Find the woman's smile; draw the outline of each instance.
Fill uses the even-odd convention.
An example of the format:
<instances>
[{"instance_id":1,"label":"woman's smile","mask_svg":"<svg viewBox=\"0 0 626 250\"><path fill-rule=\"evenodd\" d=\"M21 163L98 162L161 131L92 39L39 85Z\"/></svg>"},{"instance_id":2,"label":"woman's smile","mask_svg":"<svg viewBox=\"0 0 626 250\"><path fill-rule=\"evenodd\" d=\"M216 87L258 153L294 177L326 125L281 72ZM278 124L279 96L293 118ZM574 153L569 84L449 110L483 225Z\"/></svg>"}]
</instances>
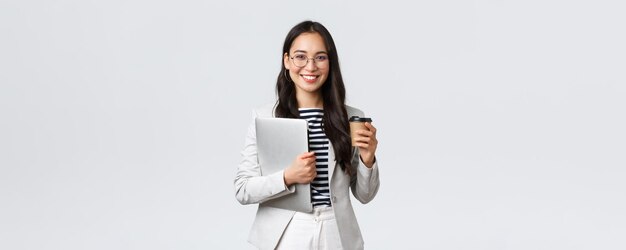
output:
<instances>
[{"instance_id":1,"label":"woman's smile","mask_svg":"<svg viewBox=\"0 0 626 250\"><path fill-rule=\"evenodd\" d=\"M306 74L307 75L301 74L300 76L302 77L305 82L310 83L315 83L319 76L320 75L316 75Z\"/></svg>"}]
</instances>

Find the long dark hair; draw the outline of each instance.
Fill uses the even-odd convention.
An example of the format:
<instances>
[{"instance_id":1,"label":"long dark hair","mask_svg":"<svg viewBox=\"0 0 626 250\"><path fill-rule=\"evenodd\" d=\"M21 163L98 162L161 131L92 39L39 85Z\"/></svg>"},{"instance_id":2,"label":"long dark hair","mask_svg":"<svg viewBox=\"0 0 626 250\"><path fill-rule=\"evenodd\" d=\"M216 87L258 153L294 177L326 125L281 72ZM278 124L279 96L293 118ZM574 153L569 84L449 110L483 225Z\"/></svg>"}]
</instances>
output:
<instances>
[{"instance_id":1,"label":"long dark hair","mask_svg":"<svg viewBox=\"0 0 626 250\"><path fill-rule=\"evenodd\" d=\"M322 24L311 21L305 21L298 24L291 29L285 39L281 56L282 67L278 76L276 88L278 99L276 106L275 113L276 117L294 118L298 118L299 114L296 96L295 83L292 82L291 78L287 78L289 73L286 69L283 60L285 53L289 54L292 43L301 33L319 33L324 40L329 59L329 75L321 89L323 100L324 115L323 116L323 129L333 146L336 160L347 174L352 174L351 157L352 151L348 119L345 104L345 89L340 69L337 51L332 37L330 33Z\"/></svg>"}]
</instances>

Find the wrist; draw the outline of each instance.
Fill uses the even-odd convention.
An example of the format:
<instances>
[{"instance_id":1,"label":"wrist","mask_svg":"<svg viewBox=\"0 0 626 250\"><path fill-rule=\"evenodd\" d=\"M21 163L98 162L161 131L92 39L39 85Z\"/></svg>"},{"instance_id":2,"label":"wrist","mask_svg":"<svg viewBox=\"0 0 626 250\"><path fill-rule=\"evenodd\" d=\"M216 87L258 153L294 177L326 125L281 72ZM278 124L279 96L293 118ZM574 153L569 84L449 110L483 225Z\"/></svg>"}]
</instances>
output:
<instances>
[{"instance_id":1,"label":"wrist","mask_svg":"<svg viewBox=\"0 0 626 250\"><path fill-rule=\"evenodd\" d=\"M375 156L367 157L360 156L362 162L366 167L371 168L372 168L374 163L375 163Z\"/></svg>"},{"instance_id":2,"label":"wrist","mask_svg":"<svg viewBox=\"0 0 626 250\"><path fill-rule=\"evenodd\" d=\"M292 184L290 178L288 178L288 168L286 168L283 172L283 178L285 186L287 186L287 187L291 185Z\"/></svg>"}]
</instances>

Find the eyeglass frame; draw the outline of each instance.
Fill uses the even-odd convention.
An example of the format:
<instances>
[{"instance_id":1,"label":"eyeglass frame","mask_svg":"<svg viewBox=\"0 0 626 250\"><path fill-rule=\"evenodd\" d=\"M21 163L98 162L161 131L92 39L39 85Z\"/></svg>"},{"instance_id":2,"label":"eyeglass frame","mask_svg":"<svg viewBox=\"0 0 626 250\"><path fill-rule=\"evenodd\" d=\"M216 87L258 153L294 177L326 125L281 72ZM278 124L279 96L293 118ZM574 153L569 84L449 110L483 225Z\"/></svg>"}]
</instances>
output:
<instances>
[{"instance_id":1,"label":"eyeglass frame","mask_svg":"<svg viewBox=\"0 0 626 250\"><path fill-rule=\"evenodd\" d=\"M290 57L288 55L288 58L292 60L293 65L299 68L303 68L307 66L309 61L309 60L313 60L314 65L319 68L323 68L328 67L328 65L331 63L329 62L326 63L328 64L323 67L320 67L318 64L317 58L316 60L315 57L309 58L308 56L301 54L294 54L294 55ZM302 55L306 57L307 58L305 64L301 66L296 65L294 58L294 57L298 55ZM326 57L326 61L330 61L328 54L324 54L327 58ZM320 55L315 55L318 56Z\"/></svg>"}]
</instances>

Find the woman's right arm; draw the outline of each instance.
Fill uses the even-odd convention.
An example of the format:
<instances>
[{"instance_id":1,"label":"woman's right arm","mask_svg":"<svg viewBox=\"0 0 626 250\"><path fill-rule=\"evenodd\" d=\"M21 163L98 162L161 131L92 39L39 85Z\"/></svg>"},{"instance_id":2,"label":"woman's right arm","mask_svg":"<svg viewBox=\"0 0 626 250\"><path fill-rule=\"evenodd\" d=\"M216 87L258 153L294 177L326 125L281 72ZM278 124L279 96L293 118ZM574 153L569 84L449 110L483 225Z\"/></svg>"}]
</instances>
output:
<instances>
[{"instance_id":1,"label":"woman's right arm","mask_svg":"<svg viewBox=\"0 0 626 250\"><path fill-rule=\"evenodd\" d=\"M235 178L234 182L237 200L242 204L251 204L260 203L268 200L286 195L294 192L295 188L293 185L289 187L286 186L284 176L284 170L279 171L262 177L257 155L255 119L258 115L255 113L246 136L244 148L241 153L241 158Z\"/></svg>"}]
</instances>

